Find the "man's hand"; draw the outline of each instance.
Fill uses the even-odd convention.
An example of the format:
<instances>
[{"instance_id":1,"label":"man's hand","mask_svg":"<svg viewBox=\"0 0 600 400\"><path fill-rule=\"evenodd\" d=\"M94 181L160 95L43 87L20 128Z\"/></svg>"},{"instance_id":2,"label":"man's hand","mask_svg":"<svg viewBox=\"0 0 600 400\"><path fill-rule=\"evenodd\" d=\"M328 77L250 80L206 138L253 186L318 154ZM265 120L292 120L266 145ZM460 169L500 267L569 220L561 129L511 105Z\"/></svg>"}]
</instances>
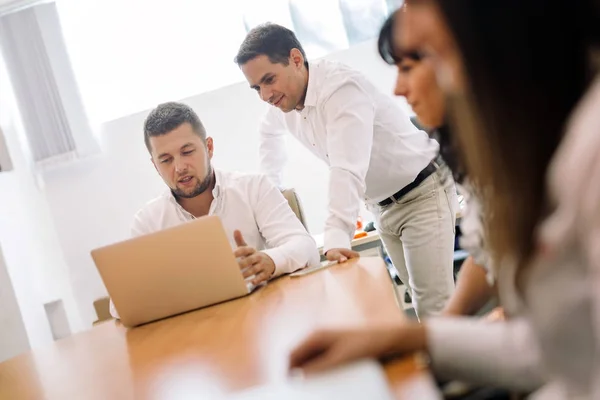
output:
<instances>
[{"instance_id":1,"label":"man's hand","mask_svg":"<svg viewBox=\"0 0 600 400\"><path fill-rule=\"evenodd\" d=\"M238 259L238 263L245 279L249 277L254 276L251 282L255 286L271 278L275 271L275 265L273 260L265 253L256 251L256 249L247 245L240 231L236 230L234 233L234 238L238 247L234 252L234 256Z\"/></svg>"},{"instance_id":2,"label":"man's hand","mask_svg":"<svg viewBox=\"0 0 600 400\"><path fill-rule=\"evenodd\" d=\"M341 248L334 248L327 251L325 255L328 261L337 261L338 263L342 263L348 260L353 258L357 258L360 256L358 252L349 249Z\"/></svg>"}]
</instances>

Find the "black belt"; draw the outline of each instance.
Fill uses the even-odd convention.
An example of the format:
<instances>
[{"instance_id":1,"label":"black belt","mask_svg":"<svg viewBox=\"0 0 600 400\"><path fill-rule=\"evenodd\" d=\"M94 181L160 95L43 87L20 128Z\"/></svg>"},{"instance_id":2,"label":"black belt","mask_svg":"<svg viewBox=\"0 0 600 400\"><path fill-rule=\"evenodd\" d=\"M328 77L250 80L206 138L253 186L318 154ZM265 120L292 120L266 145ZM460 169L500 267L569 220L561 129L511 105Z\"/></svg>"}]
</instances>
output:
<instances>
[{"instance_id":1,"label":"black belt","mask_svg":"<svg viewBox=\"0 0 600 400\"><path fill-rule=\"evenodd\" d=\"M419 186L423 181L436 171L442 163L438 155L438 157L432 161L422 170L418 174L414 181L407 185L397 192L391 196L385 199L378 203L379 206L387 206L391 204L395 201L399 201L403 197L415 188Z\"/></svg>"}]
</instances>

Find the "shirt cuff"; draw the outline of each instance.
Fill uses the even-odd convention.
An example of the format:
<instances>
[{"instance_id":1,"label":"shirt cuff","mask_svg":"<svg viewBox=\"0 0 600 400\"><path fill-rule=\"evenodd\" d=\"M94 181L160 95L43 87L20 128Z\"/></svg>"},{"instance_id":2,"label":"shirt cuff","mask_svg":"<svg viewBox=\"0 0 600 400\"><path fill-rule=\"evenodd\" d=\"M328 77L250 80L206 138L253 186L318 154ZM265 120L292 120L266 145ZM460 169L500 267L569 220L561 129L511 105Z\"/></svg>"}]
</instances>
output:
<instances>
[{"instance_id":1,"label":"shirt cuff","mask_svg":"<svg viewBox=\"0 0 600 400\"><path fill-rule=\"evenodd\" d=\"M261 251L268 255L273 261L275 265L275 269L273 275L269 278L273 278L292 271L288 271L289 268L287 268L288 261L286 256L284 252L279 248L272 248Z\"/></svg>"},{"instance_id":2,"label":"shirt cuff","mask_svg":"<svg viewBox=\"0 0 600 400\"><path fill-rule=\"evenodd\" d=\"M324 235L324 239L323 254L332 249L337 248L351 249L351 239L347 232L341 229L336 228L332 228L325 231Z\"/></svg>"}]
</instances>

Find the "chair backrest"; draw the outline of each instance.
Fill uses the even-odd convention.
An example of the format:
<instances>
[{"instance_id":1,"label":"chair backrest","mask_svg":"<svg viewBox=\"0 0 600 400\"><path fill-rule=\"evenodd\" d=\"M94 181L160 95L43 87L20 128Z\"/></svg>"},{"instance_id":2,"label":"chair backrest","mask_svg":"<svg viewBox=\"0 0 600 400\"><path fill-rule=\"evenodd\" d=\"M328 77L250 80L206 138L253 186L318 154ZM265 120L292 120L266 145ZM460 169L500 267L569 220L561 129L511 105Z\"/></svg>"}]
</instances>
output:
<instances>
[{"instance_id":1,"label":"chair backrest","mask_svg":"<svg viewBox=\"0 0 600 400\"><path fill-rule=\"evenodd\" d=\"M283 189L282 192L283 195L287 200L290 207L296 215L305 228L308 230L300 200L297 194L293 188L289 188L287 189Z\"/></svg>"},{"instance_id":2,"label":"chair backrest","mask_svg":"<svg viewBox=\"0 0 600 400\"><path fill-rule=\"evenodd\" d=\"M113 318L110 313L110 299L107 295L107 297L103 297L96 300L93 303L98 319L92 324L94 324L108 320Z\"/></svg>"}]
</instances>

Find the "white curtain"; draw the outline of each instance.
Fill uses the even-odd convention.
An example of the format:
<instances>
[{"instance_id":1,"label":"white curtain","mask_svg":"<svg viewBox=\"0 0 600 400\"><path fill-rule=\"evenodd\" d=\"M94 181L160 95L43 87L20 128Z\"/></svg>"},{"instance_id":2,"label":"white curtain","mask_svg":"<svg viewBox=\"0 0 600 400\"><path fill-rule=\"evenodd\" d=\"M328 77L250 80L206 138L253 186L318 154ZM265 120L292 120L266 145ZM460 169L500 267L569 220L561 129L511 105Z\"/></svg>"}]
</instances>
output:
<instances>
[{"instance_id":1,"label":"white curtain","mask_svg":"<svg viewBox=\"0 0 600 400\"><path fill-rule=\"evenodd\" d=\"M68 120L48 54L41 29L36 14L36 7L26 9L0 17L0 46L5 64L10 78L33 160L38 161L44 160L74 152L76 147ZM54 6L50 4L39 7Z\"/></svg>"}]
</instances>

